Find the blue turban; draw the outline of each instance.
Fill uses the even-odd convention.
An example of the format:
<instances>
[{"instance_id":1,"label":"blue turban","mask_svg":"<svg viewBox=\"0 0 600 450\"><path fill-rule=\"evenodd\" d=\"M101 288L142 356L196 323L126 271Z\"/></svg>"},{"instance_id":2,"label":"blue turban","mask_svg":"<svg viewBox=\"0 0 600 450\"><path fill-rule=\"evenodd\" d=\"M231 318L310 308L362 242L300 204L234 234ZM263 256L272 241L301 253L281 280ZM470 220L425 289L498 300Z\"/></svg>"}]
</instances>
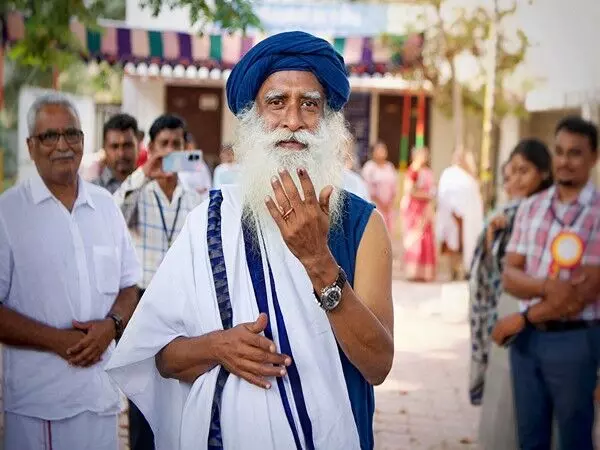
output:
<instances>
[{"instance_id":1,"label":"blue turban","mask_svg":"<svg viewBox=\"0 0 600 450\"><path fill-rule=\"evenodd\" d=\"M350 94L350 87L343 58L335 50L329 42L304 32L294 31L273 35L262 41L252 48L248 52L234 67L227 81L226 90L229 109L236 115L253 102L260 88L266 79L274 73L281 71L308 71L313 73L325 90L328 105L335 111L339 111L347 102Z\"/></svg>"}]
</instances>

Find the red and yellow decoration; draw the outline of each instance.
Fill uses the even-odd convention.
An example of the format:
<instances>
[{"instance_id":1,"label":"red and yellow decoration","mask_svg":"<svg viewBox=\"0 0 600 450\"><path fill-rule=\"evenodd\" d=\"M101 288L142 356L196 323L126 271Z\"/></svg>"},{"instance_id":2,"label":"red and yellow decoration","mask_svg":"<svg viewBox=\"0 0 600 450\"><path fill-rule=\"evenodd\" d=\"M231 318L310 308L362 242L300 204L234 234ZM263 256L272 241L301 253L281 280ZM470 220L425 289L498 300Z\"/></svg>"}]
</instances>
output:
<instances>
[{"instance_id":1,"label":"red and yellow decoration","mask_svg":"<svg viewBox=\"0 0 600 450\"><path fill-rule=\"evenodd\" d=\"M556 277L561 269L572 269L579 265L582 259L584 251L584 244L580 236L573 232L569 231L562 231L553 239L551 246L552 265L551 266L551 277Z\"/></svg>"}]
</instances>

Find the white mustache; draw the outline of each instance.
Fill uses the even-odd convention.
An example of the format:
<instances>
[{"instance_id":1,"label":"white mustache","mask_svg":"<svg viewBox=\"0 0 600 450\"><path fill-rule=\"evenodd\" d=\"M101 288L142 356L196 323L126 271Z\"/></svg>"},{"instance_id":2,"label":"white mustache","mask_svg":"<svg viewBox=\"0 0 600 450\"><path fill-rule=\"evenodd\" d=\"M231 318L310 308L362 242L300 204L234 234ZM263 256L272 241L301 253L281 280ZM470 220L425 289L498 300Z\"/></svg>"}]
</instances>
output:
<instances>
[{"instance_id":1,"label":"white mustache","mask_svg":"<svg viewBox=\"0 0 600 450\"><path fill-rule=\"evenodd\" d=\"M51 160L70 159L74 158L75 157L75 153L73 151L69 150L68 151L62 152L58 152L54 155L51 158Z\"/></svg>"},{"instance_id":2,"label":"white mustache","mask_svg":"<svg viewBox=\"0 0 600 450\"><path fill-rule=\"evenodd\" d=\"M304 130L293 132L288 131L284 130L274 130L269 133L269 137L272 143L276 144L280 142L294 141L306 146L310 146L315 144L317 140L314 134Z\"/></svg>"}]
</instances>

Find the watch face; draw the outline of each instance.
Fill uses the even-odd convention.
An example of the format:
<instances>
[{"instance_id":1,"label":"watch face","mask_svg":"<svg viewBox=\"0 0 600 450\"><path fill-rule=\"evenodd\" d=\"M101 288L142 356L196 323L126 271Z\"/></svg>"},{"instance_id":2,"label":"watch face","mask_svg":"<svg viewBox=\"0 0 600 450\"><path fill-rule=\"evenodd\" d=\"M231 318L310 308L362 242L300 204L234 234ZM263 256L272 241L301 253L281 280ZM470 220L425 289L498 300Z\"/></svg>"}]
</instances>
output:
<instances>
[{"instance_id":1,"label":"watch face","mask_svg":"<svg viewBox=\"0 0 600 450\"><path fill-rule=\"evenodd\" d=\"M341 290L337 286L332 288L324 295L323 300L323 307L327 310L334 308L338 304L341 299Z\"/></svg>"}]
</instances>

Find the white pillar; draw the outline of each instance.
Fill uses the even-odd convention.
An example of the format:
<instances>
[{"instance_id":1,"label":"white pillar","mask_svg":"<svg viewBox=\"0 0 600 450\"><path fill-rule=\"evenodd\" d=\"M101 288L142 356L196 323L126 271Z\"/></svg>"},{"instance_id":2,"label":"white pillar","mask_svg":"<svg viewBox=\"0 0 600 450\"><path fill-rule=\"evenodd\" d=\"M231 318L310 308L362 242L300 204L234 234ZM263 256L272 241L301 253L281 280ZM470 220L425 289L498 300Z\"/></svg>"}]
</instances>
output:
<instances>
[{"instance_id":1,"label":"white pillar","mask_svg":"<svg viewBox=\"0 0 600 450\"><path fill-rule=\"evenodd\" d=\"M373 90L369 93L371 94L370 101L369 142L370 146L375 144L379 138L378 134L379 118L379 93L377 90Z\"/></svg>"},{"instance_id":2,"label":"white pillar","mask_svg":"<svg viewBox=\"0 0 600 450\"><path fill-rule=\"evenodd\" d=\"M497 183L496 190L498 204L501 204L506 201L501 185L502 175L502 166L519 141L520 137L520 122L518 118L512 114L508 116L504 117L500 125L500 136L498 162L499 162L496 168L496 178L499 182Z\"/></svg>"}]
</instances>

